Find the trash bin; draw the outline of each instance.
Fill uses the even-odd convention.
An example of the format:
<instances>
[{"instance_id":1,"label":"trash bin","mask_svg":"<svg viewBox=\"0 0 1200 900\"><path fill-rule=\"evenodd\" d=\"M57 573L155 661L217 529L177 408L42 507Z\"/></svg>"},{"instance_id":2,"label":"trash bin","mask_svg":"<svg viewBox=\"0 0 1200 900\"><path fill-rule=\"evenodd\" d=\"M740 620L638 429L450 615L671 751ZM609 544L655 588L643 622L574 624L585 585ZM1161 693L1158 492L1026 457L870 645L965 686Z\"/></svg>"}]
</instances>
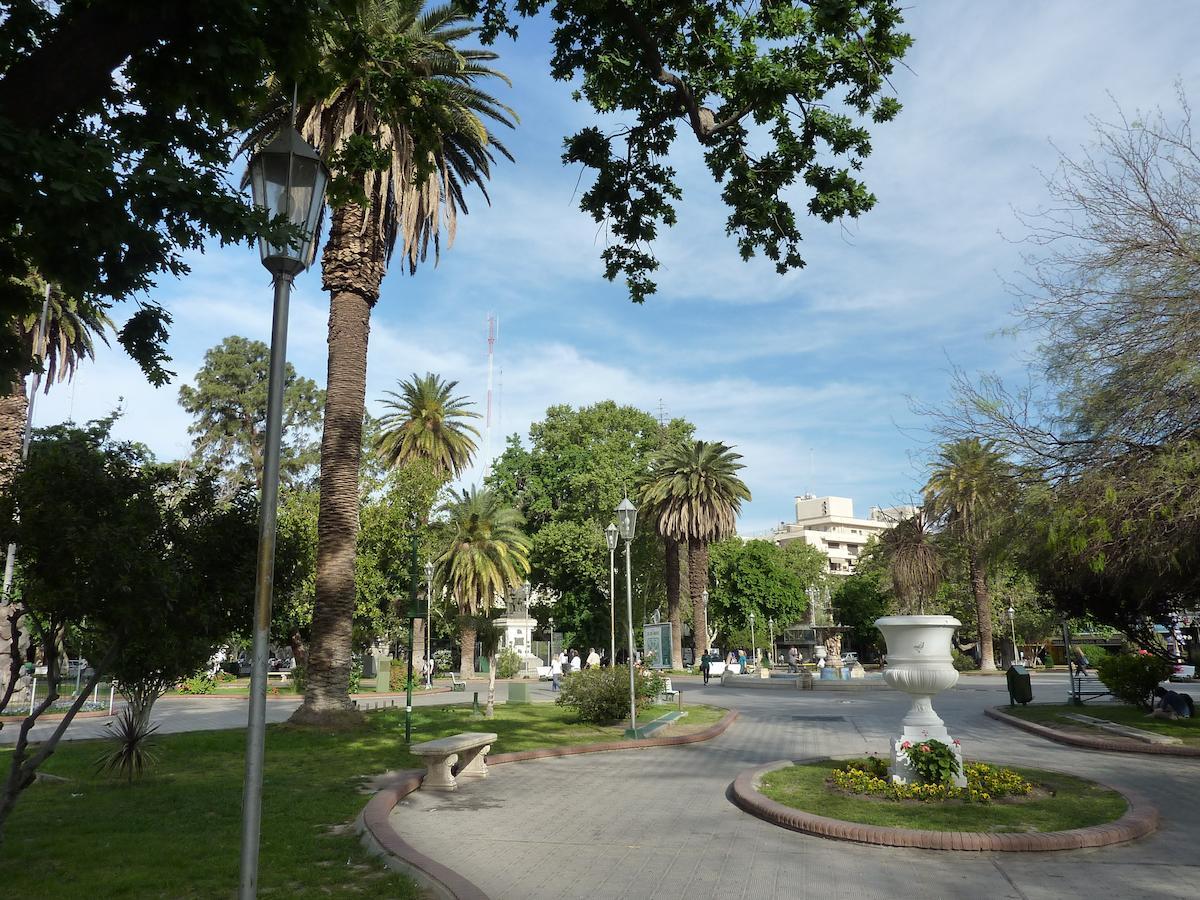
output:
<instances>
[{"instance_id":1,"label":"trash bin","mask_svg":"<svg viewBox=\"0 0 1200 900\"><path fill-rule=\"evenodd\" d=\"M531 703L529 692L529 685L522 682L510 682L508 686L508 692L507 703L510 705L525 705Z\"/></svg>"},{"instance_id":2,"label":"trash bin","mask_svg":"<svg viewBox=\"0 0 1200 900\"><path fill-rule=\"evenodd\" d=\"M1019 701L1022 705L1030 703L1033 698L1030 675L1024 665L1014 664L1009 667L1006 674L1007 686L1010 698L1010 706L1016 705Z\"/></svg>"},{"instance_id":3,"label":"trash bin","mask_svg":"<svg viewBox=\"0 0 1200 900\"><path fill-rule=\"evenodd\" d=\"M391 691L390 683L390 679L392 660L387 657L380 657L375 659L376 678L376 684L375 691L381 693Z\"/></svg>"}]
</instances>

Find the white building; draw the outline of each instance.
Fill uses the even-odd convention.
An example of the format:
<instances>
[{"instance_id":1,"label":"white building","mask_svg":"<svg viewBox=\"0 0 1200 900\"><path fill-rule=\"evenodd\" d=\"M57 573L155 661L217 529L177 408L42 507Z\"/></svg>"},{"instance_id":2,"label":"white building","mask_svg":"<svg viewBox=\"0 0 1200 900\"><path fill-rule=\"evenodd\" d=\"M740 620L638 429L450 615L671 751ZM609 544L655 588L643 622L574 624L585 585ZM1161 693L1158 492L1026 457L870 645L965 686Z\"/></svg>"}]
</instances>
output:
<instances>
[{"instance_id":1,"label":"white building","mask_svg":"<svg viewBox=\"0 0 1200 900\"><path fill-rule=\"evenodd\" d=\"M817 497L807 494L795 500L796 518L795 523L781 523L765 537L780 546L800 539L824 553L828 560L828 571L834 574L847 575L853 572L858 558L870 539L893 527L899 520L914 514L918 510L913 505L883 508L872 507L868 518L855 518L852 499L839 497Z\"/></svg>"}]
</instances>

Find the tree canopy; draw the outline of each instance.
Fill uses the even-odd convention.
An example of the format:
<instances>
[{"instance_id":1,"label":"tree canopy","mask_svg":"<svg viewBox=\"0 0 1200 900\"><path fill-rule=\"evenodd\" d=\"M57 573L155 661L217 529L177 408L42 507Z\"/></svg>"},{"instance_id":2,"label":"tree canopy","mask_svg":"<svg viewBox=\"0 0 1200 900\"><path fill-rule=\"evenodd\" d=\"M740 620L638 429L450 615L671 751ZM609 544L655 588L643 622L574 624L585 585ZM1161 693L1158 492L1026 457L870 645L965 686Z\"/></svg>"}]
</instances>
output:
<instances>
[{"instance_id":1,"label":"tree canopy","mask_svg":"<svg viewBox=\"0 0 1200 900\"><path fill-rule=\"evenodd\" d=\"M556 597L553 613L556 630L563 630L570 640L605 645L609 629L609 557L603 530L615 517L615 508L627 491L632 497L652 458L666 442L690 438L694 426L679 418L663 424L644 411L606 401L578 409L566 405L550 406L543 420L530 425L528 450L514 434L494 466L488 484L523 513L531 540L530 579L537 591L549 591ZM644 608L656 608L663 598L663 550L651 522L639 523L633 547L635 622L640 622ZM538 614L544 623L549 612L544 609ZM618 602L617 622L624 619Z\"/></svg>"},{"instance_id":2,"label":"tree canopy","mask_svg":"<svg viewBox=\"0 0 1200 900\"><path fill-rule=\"evenodd\" d=\"M748 627L749 613L753 611L765 635L768 620L774 619L777 632L803 620L809 606L808 589L824 585L827 560L821 552L802 541L791 542L781 547L769 541L758 540L744 541L735 537L713 544L710 549L711 584L709 602L710 625L726 644L733 633Z\"/></svg>"},{"instance_id":3,"label":"tree canopy","mask_svg":"<svg viewBox=\"0 0 1200 900\"><path fill-rule=\"evenodd\" d=\"M231 335L206 352L203 366L197 373L195 385L182 385L179 392L180 404L194 419L188 430L193 436L193 464L218 471L231 491L247 483L261 488L268 399L270 350L264 342ZM285 485L300 476L317 461L317 441L325 395L312 380L298 375L291 363L286 363L280 469Z\"/></svg>"},{"instance_id":4,"label":"tree canopy","mask_svg":"<svg viewBox=\"0 0 1200 900\"><path fill-rule=\"evenodd\" d=\"M0 241L0 312L6 321L34 311L41 300L25 278L35 270L69 296L104 306L138 296L140 308L121 328L118 339L156 385L170 377L164 347L170 315L146 296L160 276L186 273L185 253L201 248L209 237L225 242L249 239L267 224L227 176L237 145L229 137L247 125L260 99L267 74L274 71L290 82L311 64L314 26L345 0L199 0L185 4L164 4L155 0L19 0L6 4L0 23L0 144L6 163L0 181L0 219L8 224ZM0 370L17 371L25 361L13 336L0 329Z\"/></svg>"},{"instance_id":5,"label":"tree canopy","mask_svg":"<svg viewBox=\"0 0 1200 900\"><path fill-rule=\"evenodd\" d=\"M466 6L481 13L485 38L517 34L518 19L548 11L555 24L551 75L578 85L572 96L590 105L598 120L565 139L564 162L580 164L596 176L580 200L581 209L606 226L610 239L602 254L607 278L623 277L635 303L656 292L652 275L659 265L652 246L662 226L674 226L682 190L670 157L682 127L694 139L729 211L725 225L744 260L762 252L782 273L802 266L800 209L826 222L862 215L876 200L858 174L872 147L868 125L888 122L898 114L901 104L887 92L889 76L912 43L902 30L901 7L893 0L738 3L732 0L698 3L693 0L600 3L583 0L470 0Z\"/></svg>"}]
</instances>

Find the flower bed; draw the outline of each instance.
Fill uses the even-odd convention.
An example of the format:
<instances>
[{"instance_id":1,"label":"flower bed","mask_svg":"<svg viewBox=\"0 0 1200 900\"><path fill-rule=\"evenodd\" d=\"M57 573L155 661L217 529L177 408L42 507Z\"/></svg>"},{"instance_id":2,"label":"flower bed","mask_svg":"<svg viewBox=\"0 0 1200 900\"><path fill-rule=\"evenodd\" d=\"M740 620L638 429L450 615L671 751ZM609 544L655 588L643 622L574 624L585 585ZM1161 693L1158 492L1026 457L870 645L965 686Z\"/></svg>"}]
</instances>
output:
<instances>
[{"instance_id":1,"label":"flower bed","mask_svg":"<svg viewBox=\"0 0 1200 900\"><path fill-rule=\"evenodd\" d=\"M884 761L823 761L780 767L763 775L757 787L761 795L787 807L843 821L898 828L952 832L1019 833L1048 832L1080 828L1112 822L1124 814L1128 805L1120 793L1089 781L1064 774L1022 768L1005 769L981 763L967 763L968 788L963 789L948 785L892 785L877 773L885 770ZM1026 783L1032 787L1028 793L1020 793Z\"/></svg>"},{"instance_id":2,"label":"flower bed","mask_svg":"<svg viewBox=\"0 0 1200 900\"><path fill-rule=\"evenodd\" d=\"M958 800L975 803L987 803L1006 797L1028 796L1035 791L1035 785L1013 770L982 763L966 764L965 769L967 787L957 787L945 781L903 784L891 781L888 775L886 762L877 756L844 762L833 769L829 779L829 785L847 794L856 794L890 800L912 800L927 802ZM929 755L937 752L932 748L922 751L915 747L913 751Z\"/></svg>"}]
</instances>

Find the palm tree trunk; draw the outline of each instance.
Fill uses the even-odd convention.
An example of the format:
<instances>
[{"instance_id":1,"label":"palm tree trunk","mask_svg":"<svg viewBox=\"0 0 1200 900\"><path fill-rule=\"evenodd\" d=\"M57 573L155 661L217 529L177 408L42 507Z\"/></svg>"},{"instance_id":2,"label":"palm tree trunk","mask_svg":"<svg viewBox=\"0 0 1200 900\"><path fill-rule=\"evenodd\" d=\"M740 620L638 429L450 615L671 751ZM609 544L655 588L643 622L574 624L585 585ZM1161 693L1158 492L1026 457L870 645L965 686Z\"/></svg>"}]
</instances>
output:
<instances>
[{"instance_id":1,"label":"palm tree trunk","mask_svg":"<svg viewBox=\"0 0 1200 900\"><path fill-rule=\"evenodd\" d=\"M463 615L460 620L460 630L461 650L460 673L463 680L474 676L474 657L477 629L473 617Z\"/></svg>"},{"instance_id":2,"label":"palm tree trunk","mask_svg":"<svg viewBox=\"0 0 1200 900\"><path fill-rule=\"evenodd\" d=\"M415 618L413 621L413 655L414 661L419 658L424 659L426 655L424 618Z\"/></svg>"},{"instance_id":3,"label":"palm tree trunk","mask_svg":"<svg viewBox=\"0 0 1200 900\"><path fill-rule=\"evenodd\" d=\"M364 210L350 202L335 209L322 263L324 287L331 293L328 343L327 389L321 452L315 598L304 703L292 718L299 721L319 721L346 716L352 709L349 693L351 662L352 619L356 601L355 574L356 543L359 527L359 476L370 311L379 294L385 261L377 240L363 231Z\"/></svg>"},{"instance_id":4,"label":"palm tree trunk","mask_svg":"<svg viewBox=\"0 0 1200 900\"><path fill-rule=\"evenodd\" d=\"M704 595L707 589L709 564L708 543L693 538L688 540L688 578L693 608L693 630L696 643L695 651L698 655L704 653L709 647L707 609Z\"/></svg>"},{"instance_id":5,"label":"palm tree trunk","mask_svg":"<svg viewBox=\"0 0 1200 900\"><path fill-rule=\"evenodd\" d=\"M14 479L21 462L21 451L24 435L28 402L24 377L11 383L8 391L0 396L0 491L6 490ZM13 607L0 599L0 698L7 686L11 670L12 656ZM22 649L28 644L27 635L22 635L19 618L15 625L18 635L18 643ZM0 544L0 553L4 553L7 548ZM22 699L14 695L13 700Z\"/></svg>"},{"instance_id":6,"label":"palm tree trunk","mask_svg":"<svg viewBox=\"0 0 1200 900\"><path fill-rule=\"evenodd\" d=\"M977 551L972 547L968 552L969 575L977 606L981 662L980 670L996 671L993 646L993 630L991 600L986 581L985 573L979 562Z\"/></svg>"},{"instance_id":7,"label":"palm tree trunk","mask_svg":"<svg viewBox=\"0 0 1200 900\"><path fill-rule=\"evenodd\" d=\"M683 665L682 644L681 583L681 567L682 563L679 542L669 537L664 537L665 549L665 568L668 614L672 632L672 666L681 669Z\"/></svg>"},{"instance_id":8,"label":"palm tree trunk","mask_svg":"<svg viewBox=\"0 0 1200 900\"><path fill-rule=\"evenodd\" d=\"M6 489L14 478L21 461L21 451L24 435L28 405L25 378L12 381L7 392L0 396L0 490Z\"/></svg>"},{"instance_id":9,"label":"palm tree trunk","mask_svg":"<svg viewBox=\"0 0 1200 900\"><path fill-rule=\"evenodd\" d=\"M494 714L497 656L494 652L489 654L489 682L487 700L485 712L486 718L493 718Z\"/></svg>"}]
</instances>

